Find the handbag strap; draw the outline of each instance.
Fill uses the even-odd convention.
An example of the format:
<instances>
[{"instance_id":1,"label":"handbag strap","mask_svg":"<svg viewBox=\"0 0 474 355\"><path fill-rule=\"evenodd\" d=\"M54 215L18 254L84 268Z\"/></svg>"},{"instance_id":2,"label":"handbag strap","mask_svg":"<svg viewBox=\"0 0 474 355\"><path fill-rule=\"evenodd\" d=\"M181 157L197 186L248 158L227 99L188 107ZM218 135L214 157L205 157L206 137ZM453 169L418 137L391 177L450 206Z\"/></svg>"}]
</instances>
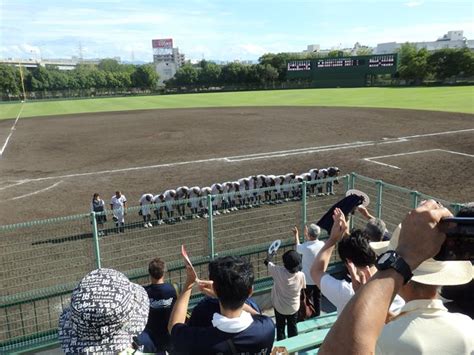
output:
<instances>
[{"instance_id":1,"label":"handbag strap","mask_svg":"<svg viewBox=\"0 0 474 355\"><path fill-rule=\"evenodd\" d=\"M226 341L232 353L232 355L237 355L238 353L234 343L233 344L232 338L228 338Z\"/></svg>"}]
</instances>

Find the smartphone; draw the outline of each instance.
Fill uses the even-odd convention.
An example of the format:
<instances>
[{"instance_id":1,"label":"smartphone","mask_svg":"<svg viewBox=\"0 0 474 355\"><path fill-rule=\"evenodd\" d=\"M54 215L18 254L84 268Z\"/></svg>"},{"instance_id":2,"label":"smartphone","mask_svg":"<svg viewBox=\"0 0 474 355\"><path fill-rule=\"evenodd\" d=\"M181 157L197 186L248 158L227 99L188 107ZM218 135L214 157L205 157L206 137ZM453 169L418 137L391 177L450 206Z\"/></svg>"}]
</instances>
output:
<instances>
[{"instance_id":1,"label":"smartphone","mask_svg":"<svg viewBox=\"0 0 474 355\"><path fill-rule=\"evenodd\" d=\"M440 228L446 235L446 239L442 246L440 252L433 259L442 261L451 260L467 260L474 261L474 217L447 217L440 220Z\"/></svg>"}]
</instances>

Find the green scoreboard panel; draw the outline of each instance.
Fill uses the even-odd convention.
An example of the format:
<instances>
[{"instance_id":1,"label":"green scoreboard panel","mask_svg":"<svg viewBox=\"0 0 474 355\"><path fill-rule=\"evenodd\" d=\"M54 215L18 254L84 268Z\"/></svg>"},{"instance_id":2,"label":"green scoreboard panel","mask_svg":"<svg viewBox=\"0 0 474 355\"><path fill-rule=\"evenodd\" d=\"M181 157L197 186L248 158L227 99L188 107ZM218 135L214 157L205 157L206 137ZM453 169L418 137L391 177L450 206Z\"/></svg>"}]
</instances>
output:
<instances>
[{"instance_id":1,"label":"green scoreboard panel","mask_svg":"<svg viewBox=\"0 0 474 355\"><path fill-rule=\"evenodd\" d=\"M355 56L331 58L321 58L310 60L296 60L287 62L287 79L292 80L302 79L306 80L310 79L314 87L343 87L366 86L370 85L376 75L396 74L397 68L397 54Z\"/></svg>"}]
</instances>

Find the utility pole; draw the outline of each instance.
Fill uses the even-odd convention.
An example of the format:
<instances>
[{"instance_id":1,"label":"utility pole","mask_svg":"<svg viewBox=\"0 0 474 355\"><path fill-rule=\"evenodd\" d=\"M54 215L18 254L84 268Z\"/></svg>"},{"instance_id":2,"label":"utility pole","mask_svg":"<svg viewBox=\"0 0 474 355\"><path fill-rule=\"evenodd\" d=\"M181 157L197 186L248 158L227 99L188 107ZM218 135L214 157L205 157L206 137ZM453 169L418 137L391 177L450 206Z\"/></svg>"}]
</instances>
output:
<instances>
[{"instance_id":1,"label":"utility pole","mask_svg":"<svg viewBox=\"0 0 474 355\"><path fill-rule=\"evenodd\" d=\"M26 101L26 95L24 83L24 78L21 64L19 61L18 65L19 64L20 75L22 88L23 94L23 98L22 102L25 101Z\"/></svg>"}]
</instances>

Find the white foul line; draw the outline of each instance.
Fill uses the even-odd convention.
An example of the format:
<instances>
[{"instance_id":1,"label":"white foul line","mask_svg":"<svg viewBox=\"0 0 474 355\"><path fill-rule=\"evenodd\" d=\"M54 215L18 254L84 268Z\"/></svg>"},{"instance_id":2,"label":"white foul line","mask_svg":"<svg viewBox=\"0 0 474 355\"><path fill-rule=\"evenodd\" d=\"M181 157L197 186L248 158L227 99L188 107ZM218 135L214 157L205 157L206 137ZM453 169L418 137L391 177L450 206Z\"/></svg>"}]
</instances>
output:
<instances>
[{"instance_id":1,"label":"white foul line","mask_svg":"<svg viewBox=\"0 0 474 355\"><path fill-rule=\"evenodd\" d=\"M51 189L57 186L64 181L62 181L62 180L46 188L30 193L12 198L7 200L8 201L16 200L28 197Z\"/></svg>"},{"instance_id":2,"label":"white foul line","mask_svg":"<svg viewBox=\"0 0 474 355\"><path fill-rule=\"evenodd\" d=\"M18 121L21 113L23 109L24 105L23 103L21 107L21 108L10 130L10 133L6 139L6 140L1 150L0 151L0 158L2 157L10 138L12 135Z\"/></svg>"},{"instance_id":3,"label":"white foul line","mask_svg":"<svg viewBox=\"0 0 474 355\"><path fill-rule=\"evenodd\" d=\"M373 163L392 168L397 169L401 169L401 168L397 166L384 163L377 161L374 159L379 159L391 157L403 156L415 154L433 152L437 151L438 152L442 152L459 155L474 158L474 155L469 154L465 153L447 150L441 149L432 149L428 150L425 150L409 152L386 155L378 156L373 157L363 158L363 160Z\"/></svg>"},{"instance_id":4,"label":"white foul line","mask_svg":"<svg viewBox=\"0 0 474 355\"><path fill-rule=\"evenodd\" d=\"M248 160L265 159L281 157L285 157L293 155L315 153L336 150L350 149L375 145L399 143L405 142L413 139L431 136L469 132L474 131L474 128L467 129L434 133L387 139L368 141L360 141L315 147L299 148L295 149L234 156L213 158L160 164L108 170L79 173L30 179L24 179L17 182L21 183L60 179L117 173L161 168L166 167L172 167L184 165L205 163L214 162L221 162L234 163ZM367 160L377 164L389 166L395 168L397 167L382 163ZM7 188L14 185L10 185L1 189ZM365 160L374 158L375 157L363 159Z\"/></svg>"}]
</instances>

